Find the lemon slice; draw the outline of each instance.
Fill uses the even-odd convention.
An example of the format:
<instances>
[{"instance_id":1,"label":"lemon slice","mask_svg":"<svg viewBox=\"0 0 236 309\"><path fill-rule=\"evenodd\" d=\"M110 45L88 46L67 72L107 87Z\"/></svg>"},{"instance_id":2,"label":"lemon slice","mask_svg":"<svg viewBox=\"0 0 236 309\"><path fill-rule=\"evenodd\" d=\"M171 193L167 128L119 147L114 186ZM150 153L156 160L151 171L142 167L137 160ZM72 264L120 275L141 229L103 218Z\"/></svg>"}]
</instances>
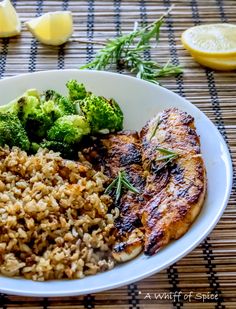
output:
<instances>
[{"instance_id":1,"label":"lemon slice","mask_svg":"<svg viewBox=\"0 0 236 309\"><path fill-rule=\"evenodd\" d=\"M0 37L2 38L14 36L19 34L21 30L21 24L17 13L15 9L11 3L10 0L3 0L0 4Z\"/></svg>"},{"instance_id":2,"label":"lemon slice","mask_svg":"<svg viewBox=\"0 0 236 309\"><path fill-rule=\"evenodd\" d=\"M34 37L44 44L57 46L63 44L68 41L71 36L73 32L73 21L72 17L71 12L67 11L58 11L56 12L47 13L39 17L33 19L25 23L27 27Z\"/></svg>"},{"instance_id":3,"label":"lemon slice","mask_svg":"<svg viewBox=\"0 0 236 309\"><path fill-rule=\"evenodd\" d=\"M216 70L227 71L235 70L236 68L236 57L232 58L232 59L228 57L224 58L220 58L213 56L201 56L191 53L192 57L199 63L202 65Z\"/></svg>"},{"instance_id":4,"label":"lemon slice","mask_svg":"<svg viewBox=\"0 0 236 309\"><path fill-rule=\"evenodd\" d=\"M202 56L205 55L221 57L236 55L236 25L228 24L212 24L202 25L190 28L183 32L181 39L183 44L185 48L196 55Z\"/></svg>"}]
</instances>

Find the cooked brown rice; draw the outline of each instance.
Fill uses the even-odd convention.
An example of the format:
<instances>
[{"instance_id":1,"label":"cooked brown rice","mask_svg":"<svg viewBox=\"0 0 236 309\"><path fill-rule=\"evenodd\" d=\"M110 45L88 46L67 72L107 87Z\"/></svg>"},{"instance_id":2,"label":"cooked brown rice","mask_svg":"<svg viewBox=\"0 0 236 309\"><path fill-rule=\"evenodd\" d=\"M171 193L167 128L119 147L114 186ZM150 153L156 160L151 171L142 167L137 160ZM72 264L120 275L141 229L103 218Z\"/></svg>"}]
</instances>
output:
<instances>
[{"instance_id":1,"label":"cooked brown rice","mask_svg":"<svg viewBox=\"0 0 236 309\"><path fill-rule=\"evenodd\" d=\"M68 278L72 279L79 278L112 268L115 264L110 252L115 240L114 233L114 219L118 215L116 210L108 211L111 201L109 197L103 194L103 186L108 178L101 172L96 172L88 162L78 162L62 159L57 153L41 150L35 155L30 156L17 148L9 149L0 149L0 273L7 276L22 276L26 278L40 281L54 279Z\"/></svg>"}]
</instances>

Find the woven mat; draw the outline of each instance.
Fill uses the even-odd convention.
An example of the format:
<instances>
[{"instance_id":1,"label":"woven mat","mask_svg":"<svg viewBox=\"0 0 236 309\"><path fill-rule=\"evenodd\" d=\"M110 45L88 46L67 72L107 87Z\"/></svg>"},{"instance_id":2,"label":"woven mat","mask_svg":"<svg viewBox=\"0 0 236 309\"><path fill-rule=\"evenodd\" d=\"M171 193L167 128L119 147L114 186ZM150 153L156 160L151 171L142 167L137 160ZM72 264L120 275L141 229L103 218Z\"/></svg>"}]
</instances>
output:
<instances>
[{"instance_id":1,"label":"woven mat","mask_svg":"<svg viewBox=\"0 0 236 309\"><path fill-rule=\"evenodd\" d=\"M103 39L117 35L121 31L131 31L135 20L139 20L144 24L152 21L165 9L175 2L175 8L163 27L160 47L151 52L151 58L166 61L170 59L175 64L181 64L184 69L184 74L175 78L162 79L162 85L187 98L202 110L216 125L228 144L235 164L236 156L236 72L225 73L212 71L201 67L193 61L181 45L179 40L181 32L188 27L202 23L208 23L227 22L236 23L236 1L210 0L145 0L114 1L98 0L79 1L73 0L52 0L24 1L13 1L23 21L49 11L62 10L72 10L75 22L75 38ZM236 308L236 211L235 207L236 193L236 175L234 174L233 192L227 208L222 218L214 230L202 244L182 260L165 270L151 277L141 281L118 289L96 294L77 297L42 299L0 295L0 308L29 308L33 309L42 308L62 309L89 308L164 308ZM27 72L52 69L76 68L91 59L100 46L88 44L69 43L64 47L55 48L43 46L34 40L29 33L24 29L21 37L17 38L0 40L0 78Z\"/></svg>"}]
</instances>

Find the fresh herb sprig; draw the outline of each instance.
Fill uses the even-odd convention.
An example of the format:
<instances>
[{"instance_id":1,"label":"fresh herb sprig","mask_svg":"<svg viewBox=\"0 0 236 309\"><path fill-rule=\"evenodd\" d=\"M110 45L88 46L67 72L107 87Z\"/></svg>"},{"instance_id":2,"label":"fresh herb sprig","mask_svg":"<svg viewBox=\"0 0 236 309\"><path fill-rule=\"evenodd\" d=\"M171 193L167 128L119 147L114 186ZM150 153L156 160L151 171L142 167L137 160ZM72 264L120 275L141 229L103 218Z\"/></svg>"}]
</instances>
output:
<instances>
[{"instance_id":1,"label":"fresh herb sprig","mask_svg":"<svg viewBox=\"0 0 236 309\"><path fill-rule=\"evenodd\" d=\"M148 162L147 164L147 168L150 169L151 165L154 163L158 162L162 162L156 169L155 167L156 172L160 171L161 170L165 167L170 163L172 162L179 157L179 154L171 150L165 148L157 147L156 150L160 152L163 155L159 157L156 157Z\"/></svg>"},{"instance_id":2,"label":"fresh herb sprig","mask_svg":"<svg viewBox=\"0 0 236 309\"><path fill-rule=\"evenodd\" d=\"M143 54L151 49L151 39L155 38L157 44L159 40L160 28L166 15L168 15L172 7L166 13L157 20L147 26L140 28L136 27L131 33L123 35L122 34L118 37L107 41L106 45L98 52L93 60L87 64L81 67L81 69L87 69L106 70L114 64L119 67L125 68L136 74L138 78L146 80L150 82L158 84L157 77L164 77L178 74L182 72L181 67L173 65L168 61L164 66L154 61L145 59Z\"/></svg>"},{"instance_id":3,"label":"fresh herb sprig","mask_svg":"<svg viewBox=\"0 0 236 309\"><path fill-rule=\"evenodd\" d=\"M171 150L164 148L157 147L156 150L158 150L163 156L156 158L155 159L156 162L159 162L164 161L160 166L158 169L159 170L163 168L167 165L173 161L178 158L179 155L175 152Z\"/></svg>"},{"instance_id":4,"label":"fresh herb sprig","mask_svg":"<svg viewBox=\"0 0 236 309\"><path fill-rule=\"evenodd\" d=\"M104 193L107 194L114 190L115 190L115 201L117 204L124 190L125 189L137 194L139 193L139 190L134 187L129 181L125 172L123 171L119 171L118 175L111 183L106 189Z\"/></svg>"},{"instance_id":5,"label":"fresh herb sprig","mask_svg":"<svg viewBox=\"0 0 236 309\"><path fill-rule=\"evenodd\" d=\"M161 122L160 117L158 117L155 124L154 128L152 132L149 140L151 141L154 136L156 135L157 129L158 129Z\"/></svg>"},{"instance_id":6,"label":"fresh herb sprig","mask_svg":"<svg viewBox=\"0 0 236 309\"><path fill-rule=\"evenodd\" d=\"M178 156L178 154L172 150L167 149L165 148L157 147L156 150L157 150L162 154L165 156L162 156L156 159L156 161L171 160L176 159Z\"/></svg>"}]
</instances>

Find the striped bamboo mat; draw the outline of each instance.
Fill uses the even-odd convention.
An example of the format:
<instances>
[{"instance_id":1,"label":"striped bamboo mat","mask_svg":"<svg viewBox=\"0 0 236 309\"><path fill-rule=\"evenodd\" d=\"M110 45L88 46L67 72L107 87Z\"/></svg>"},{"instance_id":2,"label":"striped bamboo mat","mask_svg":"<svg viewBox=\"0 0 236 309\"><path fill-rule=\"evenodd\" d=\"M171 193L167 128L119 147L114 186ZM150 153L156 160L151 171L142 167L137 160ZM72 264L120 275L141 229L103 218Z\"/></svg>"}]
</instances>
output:
<instances>
[{"instance_id":1,"label":"striped bamboo mat","mask_svg":"<svg viewBox=\"0 0 236 309\"><path fill-rule=\"evenodd\" d=\"M224 0L128 0L80 0L14 0L13 2L23 21L49 11L62 10L71 10L74 16L75 24L75 38L87 38L100 40L115 36L121 31L130 31L133 27L134 21L138 20L144 24L152 21L165 9L175 2L175 7L163 27L159 48L152 51L150 57L164 61L170 60L175 64L181 64L184 69L184 74L174 78L163 79L161 84L187 98L202 110L217 126L230 148L234 163L236 166L236 72L227 73L215 72L201 67L191 59L180 43L180 35L183 30L191 26L203 23L232 22L236 24L236 1ZM235 206L236 196L236 174L234 174L233 190L227 209L217 226L207 239L197 248L186 257L174 265L156 275L136 283L114 290L96 294L77 297L40 299L4 295L0 295L0 308L61 309L90 308L120 308L164 308L236 308L236 210ZM52 69L77 68L91 59L100 46L89 44L80 44L72 42L63 47L56 48L43 46L33 39L28 31L23 29L22 37L0 40L0 78L28 72Z\"/></svg>"}]
</instances>

